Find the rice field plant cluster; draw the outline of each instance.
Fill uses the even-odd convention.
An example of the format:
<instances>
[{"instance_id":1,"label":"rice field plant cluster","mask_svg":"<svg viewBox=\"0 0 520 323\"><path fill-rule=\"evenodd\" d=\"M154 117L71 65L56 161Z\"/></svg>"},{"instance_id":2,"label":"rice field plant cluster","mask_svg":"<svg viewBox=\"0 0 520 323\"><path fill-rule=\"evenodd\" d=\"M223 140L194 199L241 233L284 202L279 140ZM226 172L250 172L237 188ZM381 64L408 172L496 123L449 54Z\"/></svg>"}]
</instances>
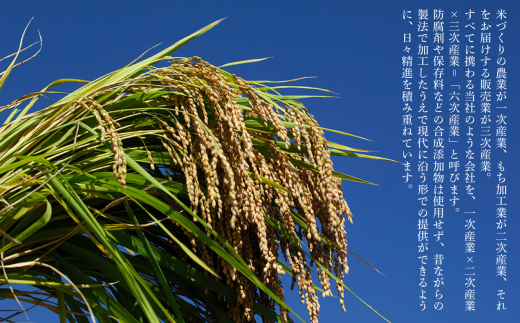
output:
<instances>
[{"instance_id":1,"label":"rice field plant cluster","mask_svg":"<svg viewBox=\"0 0 520 323\"><path fill-rule=\"evenodd\" d=\"M60 322L163 322L253 322L257 314L266 322L288 322L291 309L285 303L288 287L281 284L280 275L292 275L292 289L296 286L312 322L319 322L319 296L333 296L332 283L337 291L341 307L345 311L343 279L348 272L345 221L352 223L352 215L342 193L341 180L364 181L333 170L331 155L379 159L360 150L326 141L322 127L298 100L302 96L282 96L270 82L248 82L197 57L177 58L168 56L183 45L215 26L217 21L151 57L131 64L91 82L69 79L56 81L41 91L27 95L1 108L13 111L0 130L0 222L1 248L0 299L15 299L23 309L29 304L46 307L60 315ZM28 113L36 101L53 87L66 82L85 82L84 86L40 111ZM14 66L21 47L11 65L2 75L1 87ZM16 285L32 285L32 291L17 290ZM154 67L159 62L168 62L167 67ZM16 108L27 103L21 112Z\"/></svg>"}]
</instances>

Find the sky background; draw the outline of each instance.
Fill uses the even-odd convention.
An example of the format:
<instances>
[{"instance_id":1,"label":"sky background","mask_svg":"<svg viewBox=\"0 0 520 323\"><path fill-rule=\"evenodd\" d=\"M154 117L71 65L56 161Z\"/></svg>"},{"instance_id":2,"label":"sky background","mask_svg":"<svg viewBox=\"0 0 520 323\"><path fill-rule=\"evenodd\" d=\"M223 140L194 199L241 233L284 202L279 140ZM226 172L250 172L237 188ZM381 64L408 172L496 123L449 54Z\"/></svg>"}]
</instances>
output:
<instances>
[{"instance_id":1,"label":"sky background","mask_svg":"<svg viewBox=\"0 0 520 323\"><path fill-rule=\"evenodd\" d=\"M403 183L404 167L396 163L350 158L333 158L335 170L373 182L380 186L347 182L343 184L344 195L354 215L354 225L347 225L349 249L371 263L387 277L382 276L354 256L349 256L350 272L344 281L347 286L391 322L520 322L519 212L518 127L520 119L518 94L520 75L518 60L520 49L514 42L520 33L520 7L518 0L504 1L305 1L154 1L146 4L142 1L2 1L0 5L0 58L17 50L21 33L30 19L34 18L27 32L25 45L38 40L38 29L43 37L43 49L35 59L14 70L0 93L0 105L4 105L27 93L38 91L53 81L62 78L91 80L126 65L150 47L162 43L154 52L161 50L213 21L226 17L224 21L210 31L181 48L174 56L198 56L217 66L235 61L267 57L273 58L259 63L228 67L227 70L249 80L284 80L313 75L317 78L298 81L293 84L327 89L340 94L338 99L310 99L303 101L322 126L370 138L373 142L327 133L328 140L350 146L378 151L377 155L403 161L402 124L402 80L403 32L412 30L402 18L403 10L411 10L415 23L417 9L443 9L446 15L456 10L461 18L468 9L478 12L486 8L495 19L497 9L505 9L508 15L504 41L509 90L507 99L508 153L495 152L504 163L507 182L507 281L495 276L496 236L495 199L498 157L492 159L494 167L489 178L478 172L475 201L460 200L460 213L446 205L444 248L430 238L430 258L436 252L445 254L443 297L444 309L434 310L433 261L427 263L427 308L421 312L417 239L418 226L417 175L412 181L412 189ZM345 299L347 314L342 313L338 298L321 299L320 322L385 322L346 290ZM466 255L464 251L464 210L475 211L477 251L475 255L476 312L465 311L464 302ZM56 322L56 315L41 309L29 311L29 322ZM296 291L286 293L287 302L307 321L308 315ZM505 291L506 311L496 311L499 288ZM66 92L74 90L74 85L54 88ZM14 308L9 302L1 301L0 309ZM285 94L312 93L288 89ZM38 108L44 108L44 100L40 100ZM9 64L2 61L2 71Z\"/></svg>"}]
</instances>

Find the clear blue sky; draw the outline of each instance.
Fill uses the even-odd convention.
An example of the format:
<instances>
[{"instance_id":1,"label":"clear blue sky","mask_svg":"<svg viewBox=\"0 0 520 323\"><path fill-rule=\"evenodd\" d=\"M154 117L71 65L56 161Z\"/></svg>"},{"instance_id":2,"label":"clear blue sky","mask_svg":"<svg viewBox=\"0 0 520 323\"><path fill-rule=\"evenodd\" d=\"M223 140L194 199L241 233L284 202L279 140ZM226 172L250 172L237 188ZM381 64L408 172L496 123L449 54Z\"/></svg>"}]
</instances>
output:
<instances>
[{"instance_id":1,"label":"clear blue sky","mask_svg":"<svg viewBox=\"0 0 520 323\"><path fill-rule=\"evenodd\" d=\"M403 30L407 27L402 18L403 10L434 9L459 12L504 9L509 13L505 40L508 74L508 149L503 158L508 187L507 250L507 283L495 275L496 222L493 200L498 168L493 169L491 179L487 179L479 172L476 186L476 201L460 201L461 210L480 210L476 216L477 251L474 256L476 271L476 311L470 313L464 310L464 292L466 257L464 250L464 221L468 216L447 207L443 250L431 237L431 258L436 251L445 255L443 296L444 307L441 311L433 310L433 261L428 262L427 309L421 313L419 296L418 227L417 177L411 190L402 182L403 166L394 163L348 158L334 159L336 170L377 183L381 186L344 183L344 195L354 215L354 224L347 227L350 250L369 261L384 274L386 279L354 256L349 257L350 272L344 283L391 322L498 322L505 323L520 322L519 236L520 226L518 153L519 95L519 45L514 43L520 33L520 7L518 0L496 1L425 1L421 0L379 1L152 1L92 1L1 1L0 6L0 58L15 51L22 31L29 20L34 17L26 37L26 44L38 40L38 29L43 36L43 49L37 58L14 70L0 94L0 105L4 105L25 94L37 91L58 78L94 79L127 64L149 48L161 42L158 51L217 19L228 17L220 25L179 50L174 56L199 56L216 66L235 61L274 56L269 60L258 63L231 67L227 70L250 80L283 80L306 76L317 76L294 84L325 88L340 94L338 99L310 99L304 102L322 126L345 131L374 140L370 142L331 134L330 140L354 147L378 150L378 155L402 161L402 82ZM320 322L385 322L349 293L345 295L347 314L342 312L337 298L321 299ZM55 322L57 318L42 309L29 311L30 322ZM297 290L286 294L287 302L307 318L306 309L300 305ZM498 289L504 289L507 311L496 312ZM56 90L71 91L73 87L65 86ZM0 309L6 309L8 302L0 302ZM302 92L287 90L291 94Z\"/></svg>"}]
</instances>

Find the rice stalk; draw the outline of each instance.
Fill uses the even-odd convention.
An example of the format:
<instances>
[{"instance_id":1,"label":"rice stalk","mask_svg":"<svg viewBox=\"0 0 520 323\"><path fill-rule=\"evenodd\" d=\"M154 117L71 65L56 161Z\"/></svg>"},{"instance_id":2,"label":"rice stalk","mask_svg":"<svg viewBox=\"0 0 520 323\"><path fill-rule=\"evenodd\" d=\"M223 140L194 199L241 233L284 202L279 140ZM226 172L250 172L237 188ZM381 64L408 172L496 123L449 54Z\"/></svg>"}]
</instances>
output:
<instances>
[{"instance_id":1,"label":"rice stalk","mask_svg":"<svg viewBox=\"0 0 520 323\"><path fill-rule=\"evenodd\" d=\"M280 276L289 272L313 323L318 321L320 309L318 291L324 296L333 296L331 276L335 283L341 306L345 312L343 279L348 272L345 221L352 223L352 214L343 196L341 179L362 180L334 171L330 155L381 159L326 140L323 129L300 102L275 92L276 88L246 81L197 57L173 58L168 56L181 46L213 27L215 22L151 57L131 64L89 83L44 109L27 114L36 101L52 86L18 101L31 98L31 102L0 129L0 227L5 281L35 286L42 305L60 314L60 319L83 322L94 315L99 322L251 322L258 313L264 322L291 321ZM28 294L0 289L0 297L30 302ZM311 273L312 263L317 263L317 282ZM4 111L21 103L14 102L0 108ZM167 67L154 67L158 62L168 62ZM48 299L58 299L58 307Z\"/></svg>"}]
</instances>

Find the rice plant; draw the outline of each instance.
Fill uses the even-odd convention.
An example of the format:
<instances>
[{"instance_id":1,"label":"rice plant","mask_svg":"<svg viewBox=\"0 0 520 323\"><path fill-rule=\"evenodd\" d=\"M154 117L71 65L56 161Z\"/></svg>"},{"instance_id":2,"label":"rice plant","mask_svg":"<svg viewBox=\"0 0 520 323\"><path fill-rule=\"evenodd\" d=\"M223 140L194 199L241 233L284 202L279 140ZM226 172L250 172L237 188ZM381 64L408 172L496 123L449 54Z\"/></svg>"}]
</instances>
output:
<instances>
[{"instance_id":1,"label":"rice plant","mask_svg":"<svg viewBox=\"0 0 520 323\"><path fill-rule=\"evenodd\" d=\"M333 170L331 155L362 158L385 159L365 154L367 150L355 149L327 141L322 128L297 97L278 94L276 85L246 81L197 57L173 58L171 53L216 25L218 20L148 59L140 60L90 82L75 80L57 80L39 92L30 94L0 108L13 111L0 130L0 266L0 299L14 299L24 308L35 305L45 307L59 314L60 322L202 322L251 322L257 314L266 322L289 322L289 311L299 318L285 303L287 286L282 287L279 275L292 275L292 289L297 285L302 303L306 303L311 322L319 322L319 296L333 296L333 283L344 310L344 275L348 272L345 221L352 223L352 215L342 193L341 180L365 181ZM29 113L36 101L53 87L66 82L85 82L83 86L42 110ZM0 80L0 88L15 65L21 47ZM29 285L35 287L30 291L17 290L15 285ZM311 276L314 263L318 276ZM161 61L165 67L156 67Z\"/></svg>"}]
</instances>

